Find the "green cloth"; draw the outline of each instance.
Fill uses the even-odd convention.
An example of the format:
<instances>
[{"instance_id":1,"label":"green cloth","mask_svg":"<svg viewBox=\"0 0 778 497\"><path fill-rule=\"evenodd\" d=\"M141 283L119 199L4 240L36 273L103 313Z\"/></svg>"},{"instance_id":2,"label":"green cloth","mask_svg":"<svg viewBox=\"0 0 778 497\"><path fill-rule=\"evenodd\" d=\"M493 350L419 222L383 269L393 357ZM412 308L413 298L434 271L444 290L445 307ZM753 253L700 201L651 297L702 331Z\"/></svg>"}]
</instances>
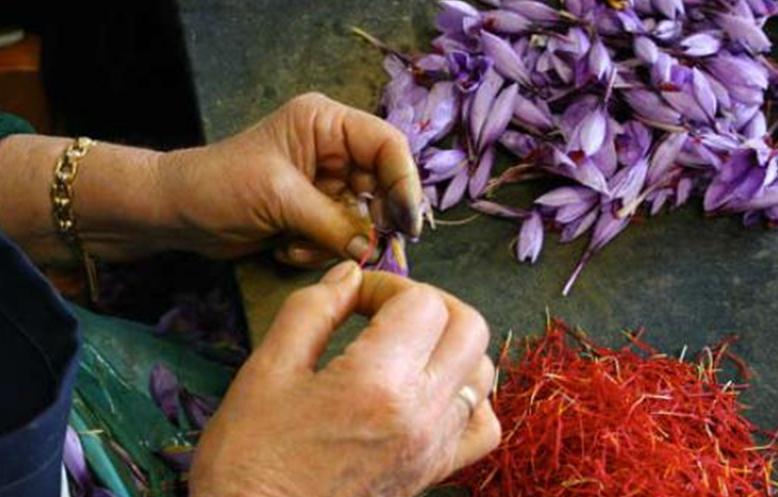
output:
<instances>
[{"instance_id":1,"label":"green cloth","mask_svg":"<svg viewBox=\"0 0 778 497\"><path fill-rule=\"evenodd\" d=\"M35 131L31 124L25 120L13 114L5 113L0 112L0 138L14 134L26 134L35 133Z\"/></svg>"}]
</instances>

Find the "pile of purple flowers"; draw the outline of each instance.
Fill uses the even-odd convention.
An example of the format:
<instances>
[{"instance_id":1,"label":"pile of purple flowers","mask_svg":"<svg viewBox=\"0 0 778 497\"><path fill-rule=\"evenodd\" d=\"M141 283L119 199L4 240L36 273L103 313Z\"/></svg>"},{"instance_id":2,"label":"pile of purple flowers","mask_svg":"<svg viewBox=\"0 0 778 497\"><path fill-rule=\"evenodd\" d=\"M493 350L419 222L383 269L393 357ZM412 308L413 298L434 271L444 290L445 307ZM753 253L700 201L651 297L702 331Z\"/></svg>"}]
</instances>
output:
<instances>
[{"instance_id":1,"label":"pile of purple flowers","mask_svg":"<svg viewBox=\"0 0 778 497\"><path fill-rule=\"evenodd\" d=\"M763 106L766 93L778 74L763 54L771 48L762 26L778 8L775 0L565 0L561 9L532 0L484 0L484 10L459 0L441 0L436 25L441 34L432 41L432 53L412 57L390 49L384 66L391 77L381 102L388 121L406 133L421 174L426 197L431 206L443 211L469 197L475 210L521 222L515 251L518 260L534 262L540 253L546 228L559 230L565 243L589 233L590 243L562 293L567 294L580 271L592 255L625 229L635 214L646 210L650 215L685 204L692 194L702 194L707 213L742 213L747 223L778 221L778 153L772 146ZM498 186L540 176L560 178L566 183L536 198L529 209L520 209L485 200ZM498 175L492 173L499 149L516 156L519 163Z\"/></svg>"}]
</instances>

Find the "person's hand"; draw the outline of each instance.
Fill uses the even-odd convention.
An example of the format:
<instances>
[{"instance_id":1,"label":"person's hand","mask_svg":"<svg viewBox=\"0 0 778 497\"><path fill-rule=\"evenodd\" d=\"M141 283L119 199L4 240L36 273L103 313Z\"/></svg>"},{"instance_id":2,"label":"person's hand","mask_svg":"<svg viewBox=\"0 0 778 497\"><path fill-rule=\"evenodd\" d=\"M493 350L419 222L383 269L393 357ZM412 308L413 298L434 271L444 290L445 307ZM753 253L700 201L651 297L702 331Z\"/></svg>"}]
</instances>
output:
<instances>
[{"instance_id":1,"label":"person's hand","mask_svg":"<svg viewBox=\"0 0 778 497\"><path fill-rule=\"evenodd\" d=\"M499 442L501 428L487 399L494 377L494 367L486 354L488 327L477 311L440 290L386 273L361 271L354 262L345 262L330 270L318 284L295 292L283 305L264 340L241 369L214 417L208 423L197 447L190 479L191 497L360 497L368 495L387 497L409 497L491 451ZM348 348L321 370L315 368L332 332L354 311L371 316L370 323ZM472 393L469 402L462 388Z\"/></svg>"},{"instance_id":2,"label":"person's hand","mask_svg":"<svg viewBox=\"0 0 778 497\"><path fill-rule=\"evenodd\" d=\"M312 265L334 256L361 259L368 250L368 225L344 199L363 193L377 194L385 199L387 216L398 229L413 237L420 234L422 193L418 174L404 135L381 119L333 101L319 94L307 94L295 98L252 128L214 145L169 153L162 157L160 171L163 187L173 205L172 212L179 213L181 229L172 237L180 247L220 258L241 255L257 250L265 238L281 233L299 238L276 254L282 259L300 265Z\"/></svg>"}]
</instances>

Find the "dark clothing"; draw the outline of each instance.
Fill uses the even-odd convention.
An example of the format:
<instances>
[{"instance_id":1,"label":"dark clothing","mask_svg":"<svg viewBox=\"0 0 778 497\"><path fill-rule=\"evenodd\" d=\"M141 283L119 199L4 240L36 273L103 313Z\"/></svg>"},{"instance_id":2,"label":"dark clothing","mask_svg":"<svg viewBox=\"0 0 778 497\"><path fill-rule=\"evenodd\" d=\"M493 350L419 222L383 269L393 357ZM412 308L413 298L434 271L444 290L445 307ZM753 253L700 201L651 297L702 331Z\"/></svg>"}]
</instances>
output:
<instances>
[{"instance_id":1,"label":"dark clothing","mask_svg":"<svg viewBox=\"0 0 778 497\"><path fill-rule=\"evenodd\" d=\"M54 497L60 495L63 445L77 366L80 341L77 323L58 294L17 247L0 232L0 497ZM23 122L5 115L0 115L0 137L16 132L30 132Z\"/></svg>"}]
</instances>

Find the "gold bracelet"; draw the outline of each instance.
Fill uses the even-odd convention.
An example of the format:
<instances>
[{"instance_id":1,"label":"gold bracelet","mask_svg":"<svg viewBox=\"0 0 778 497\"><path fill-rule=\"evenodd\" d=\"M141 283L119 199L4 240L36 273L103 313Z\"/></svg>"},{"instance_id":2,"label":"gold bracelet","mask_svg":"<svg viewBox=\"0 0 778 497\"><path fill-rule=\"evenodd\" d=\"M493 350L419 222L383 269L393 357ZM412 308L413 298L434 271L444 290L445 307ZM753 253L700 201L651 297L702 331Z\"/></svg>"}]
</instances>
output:
<instances>
[{"instance_id":1,"label":"gold bracelet","mask_svg":"<svg viewBox=\"0 0 778 497\"><path fill-rule=\"evenodd\" d=\"M52 213L55 226L59 235L77 254L83 261L91 298L93 302L97 300L98 292L96 261L95 257L84 249L83 243L78 233L76 216L73 207L73 187L78 171L80 161L97 142L87 137L79 137L67 148L57 163L54 170L54 177L51 187Z\"/></svg>"}]
</instances>

